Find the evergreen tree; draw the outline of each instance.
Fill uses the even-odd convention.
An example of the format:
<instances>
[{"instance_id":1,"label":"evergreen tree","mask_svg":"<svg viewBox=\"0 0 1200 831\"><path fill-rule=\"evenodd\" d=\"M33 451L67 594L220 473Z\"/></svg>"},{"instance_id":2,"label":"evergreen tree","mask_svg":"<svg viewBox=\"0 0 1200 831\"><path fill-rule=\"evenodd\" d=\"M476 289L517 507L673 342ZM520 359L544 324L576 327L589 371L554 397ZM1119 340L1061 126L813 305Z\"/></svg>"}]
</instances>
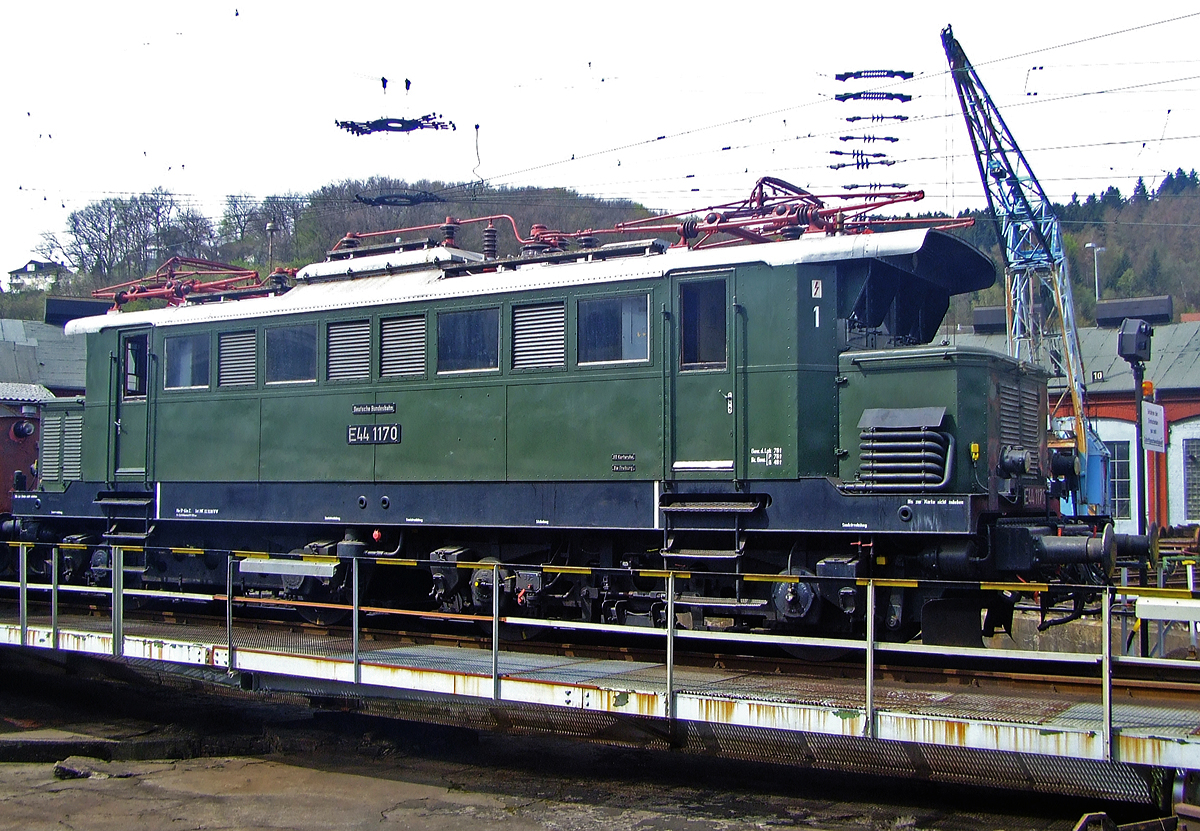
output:
<instances>
[{"instance_id":1,"label":"evergreen tree","mask_svg":"<svg viewBox=\"0 0 1200 831\"><path fill-rule=\"evenodd\" d=\"M1150 195L1148 191L1143 178L1139 177L1135 185L1135 188L1130 200L1132 202L1144 203L1149 201Z\"/></svg>"}]
</instances>

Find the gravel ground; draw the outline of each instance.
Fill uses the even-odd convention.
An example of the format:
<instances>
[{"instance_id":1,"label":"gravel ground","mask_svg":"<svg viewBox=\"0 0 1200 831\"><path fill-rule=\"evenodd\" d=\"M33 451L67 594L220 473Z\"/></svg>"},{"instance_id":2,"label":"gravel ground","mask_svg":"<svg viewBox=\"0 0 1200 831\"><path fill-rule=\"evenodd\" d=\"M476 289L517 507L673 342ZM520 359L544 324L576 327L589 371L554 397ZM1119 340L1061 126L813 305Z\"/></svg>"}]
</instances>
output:
<instances>
[{"instance_id":1,"label":"gravel ground","mask_svg":"<svg viewBox=\"0 0 1200 831\"><path fill-rule=\"evenodd\" d=\"M856 831L1069 829L1084 811L1110 809L1121 822L1148 818L1145 810L902 781L828 775L779 766L708 759L699 756L466 731L281 704L263 704L92 677L96 667L66 673L13 650L0 650L0 751L5 759L21 758L20 748L50 747L60 752L53 760L29 751L30 761L0 763L0 831L8 829L348 829L367 828L446 829L637 829L641 831L713 831L753 828L805 828ZM70 751L72 736L86 750L86 739L113 742L114 758L140 755L119 748L170 746L171 739L188 739L204 756L182 760L105 762Z\"/></svg>"}]
</instances>

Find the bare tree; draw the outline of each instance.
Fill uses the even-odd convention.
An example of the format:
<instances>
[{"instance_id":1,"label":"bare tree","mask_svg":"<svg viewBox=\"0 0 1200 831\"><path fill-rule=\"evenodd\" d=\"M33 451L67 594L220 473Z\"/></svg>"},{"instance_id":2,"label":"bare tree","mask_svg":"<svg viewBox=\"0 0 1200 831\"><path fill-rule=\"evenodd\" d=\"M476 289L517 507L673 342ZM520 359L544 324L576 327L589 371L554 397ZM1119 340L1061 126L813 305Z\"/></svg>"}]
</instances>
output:
<instances>
[{"instance_id":1,"label":"bare tree","mask_svg":"<svg viewBox=\"0 0 1200 831\"><path fill-rule=\"evenodd\" d=\"M247 194L227 195L225 209L220 224L220 233L230 241L244 241L254 226L260 222L260 209L258 201L253 197Z\"/></svg>"}]
</instances>

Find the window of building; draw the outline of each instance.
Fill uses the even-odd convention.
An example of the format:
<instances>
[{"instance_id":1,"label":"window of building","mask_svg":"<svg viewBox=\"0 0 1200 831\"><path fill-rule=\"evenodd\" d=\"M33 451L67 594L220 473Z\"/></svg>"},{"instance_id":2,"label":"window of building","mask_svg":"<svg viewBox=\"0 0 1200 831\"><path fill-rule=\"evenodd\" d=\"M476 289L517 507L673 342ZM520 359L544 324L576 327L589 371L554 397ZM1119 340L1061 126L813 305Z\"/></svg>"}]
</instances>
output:
<instances>
[{"instance_id":1,"label":"window of building","mask_svg":"<svg viewBox=\"0 0 1200 831\"><path fill-rule=\"evenodd\" d=\"M578 364L609 363L628 361L645 361L649 359L648 311L649 305L648 295L637 295L627 297L580 300L578 304Z\"/></svg>"},{"instance_id":2,"label":"window of building","mask_svg":"<svg viewBox=\"0 0 1200 831\"><path fill-rule=\"evenodd\" d=\"M456 312L439 313L438 318L438 358L437 369L439 373L499 369L499 308Z\"/></svg>"},{"instance_id":3,"label":"window of building","mask_svg":"<svg viewBox=\"0 0 1200 831\"><path fill-rule=\"evenodd\" d=\"M371 333L369 320L329 323L327 335L327 380L366 379L370 377L371 367Z\"/></svg>"},{"instance_id":4,"label":"window of building","mask_svg":"<svg viewBox=\"0 0 1200 831\"><path fill-rule=\"evenodd\" d=\"M271 384L311 382L316 380L317 328L314 324L273 327L265 331L266 363L266 383Z\"/></svg>"},{"instance_id":5,"label":"window of building","mask_svg":"<svg viewBox=\"0 0 1200 831\"><path fill-rule=\"evenodd\" d=\"M1184 439L1183 444L1185 504L1186 516L1187 521L1200 520L1200 439Z\"/></svg>"},{"instance_id":6,"label":"window of building","mask_svg":"<svg viewBox=\"0 0 1200 831\"><path fill-rule=\"evenodd\" d=\"M208 333L168 337L164 341L165 355L165 389L207 388L209 384L210 360L210 339Z\"/></svg>"},{"instance_id":7,"label":"window of building","mask_svg":"<svg viewBox=\"0 0 1200 831\"><path fill-rule=\"evenodd\" d=\"M1131 519L1131 484L1130 441L1111 441L1105 443L1110 455L1109 469L1110 497L1113 519Z\"/></svg>"},{"instance_id":8,"label":"window of building","mask_svg":"<svg viewBox=\"0 0 1200 831\"><path fill-rule=\"evenodd\" d=\"M126 337L124 343L122 376L123 374L122 397L128 399L144 398L147 394L149 369L148 362L148 335L142 334Z\"/></svg>"},{"instance_id":9,"label":"window of building","mask_svg":"<svg viewBox=\"0 0 1200 831\"><path fill-rule=\"evenodd\" d=\"M424 375L426 370L426 319L424 315L387 319L381 321L381 377Z\"/></svg>"},{"instance_id":10,"label":"window of building","mask_svg":"<svg viewBox=\"0 0 1200 831\"><path fill-rule=\"evenodd\" d=\"M724 279L717 279L682 283L679 288L680 298L681 367L685 369L724 369L727 361L726 292Z\"/></svg>"},{"instance_id":11,"label":"window of building","mask_svg":"<svg viewBox=\"0 0 1200 831\"><path fill-rule=\"evenodd\" d=\"M514 369L565 367L565 304L555 303L513 307L512 364Z\"/></svg>"}]
</instances>

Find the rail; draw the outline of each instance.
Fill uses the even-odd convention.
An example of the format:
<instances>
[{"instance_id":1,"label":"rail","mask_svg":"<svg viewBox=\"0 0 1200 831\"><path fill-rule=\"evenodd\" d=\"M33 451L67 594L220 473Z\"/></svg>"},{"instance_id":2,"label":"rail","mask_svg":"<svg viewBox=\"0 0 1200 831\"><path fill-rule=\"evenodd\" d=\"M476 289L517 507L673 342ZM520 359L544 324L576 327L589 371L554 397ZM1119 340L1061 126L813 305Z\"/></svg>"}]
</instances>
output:
<instances>
[{"instance_id":1,"label":"rail","mask_svg":"<svg viewBox=\"0 0 1200 831\"><path fill-rule=\"evenodd\" d=\"M1180 667L1180 660L1118 654L1113 647L1114 614L1127 615L1130 601L1140 598L1199 600L1200 593L1193 588L1087 586L1099 598L1100 652L1055 652L887 642L877 635L875 614L881 590L927 586L974 587L982 590L1035 593L1073 587L1030 583L962 582L757 574L727 575L746 582L791 583L833 581L866 589L866 638L824 638L755 631L683 629L677 623L678 606L696 605L693 596L680 595L676 581L692 578L686 570L503 564L495 561L445 562L381 556L349 557L351 591L348 603L330 603L235 594L239 573L332 573L331 567L341 564L337 557L272 558L266 552L228 551L225 594L126 588L125 554L144 550L138 546L9 543L18 549L19 581L0 581L0 588L17 589L21 645L30 645L30 608L34 595L49 594L51 649L61 649L60 598L64 595L93 595L110 598L113 657L123 657L126 602L128 598L217 603L224 605L229 674L238 672L238 645L235 638L235 607L280 607L348 612L351 617L350 659L335 659L351 665L354 684L362 684L362 615L410 616L428 620L487 623L491 631L491 698L504 701L502 626L611 634L616 633L663 640L666 676L665 718L676 719L676 646L679 641L748 647L761 645L862 654L865 701L864 737L876 738L876 679L880 655L923 655L1072 666L1099 675L1101 724L1096 727L1103 740L1103 760L1113 761L1113 674L1122 664L1143 668ZM662 605L662 627L502 615L503 583L514 581L517 568L522 572L585 577L618 574L628 578L664 580L666 588L646 593ZM393 568L457 568L491 575L491 614L368 606L362 603L362 564ZM110 557L111 586L63 585L59 578L63 549L105 551ZM29 582L30 553L33 548L50 549L49 582ZM161 549L180 556L204 556L207 552L196 549Z\"/></svg>"}]
</instances>

